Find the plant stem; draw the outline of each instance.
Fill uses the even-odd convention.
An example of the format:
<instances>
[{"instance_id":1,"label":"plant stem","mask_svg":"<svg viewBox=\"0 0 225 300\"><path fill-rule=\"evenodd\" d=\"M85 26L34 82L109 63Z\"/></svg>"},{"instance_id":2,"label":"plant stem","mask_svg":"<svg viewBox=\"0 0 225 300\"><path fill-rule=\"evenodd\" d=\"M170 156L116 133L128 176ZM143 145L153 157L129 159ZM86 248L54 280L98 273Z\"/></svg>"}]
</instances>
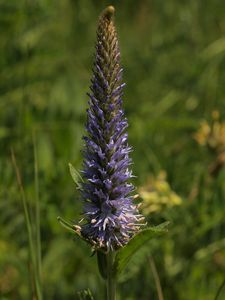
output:
<instances>
[{"instance_id":1,"label":"plant stem","mask_svg":"<svg viewBox=\"0 0 225 300\"><path fill-rule=\"evenodd\" d=\"M155 280L156 287L158 295L158 299L160 300L164 300L163 293L161 285L159 276L154 260L152 256L151 257L150 255L149 260L150 265L154 280Z\"/></svg>"},{"instance_id":2,"label":"plant stem","mask_svg":"<svg viewBox=\"0 0 225 300\"><path fill-rule=\"evenodd\" d=\"M116 278L114 274L113 273L114 254L112 251L108 251L110 252L107 255L107 300L116 300Z\"/></svg>"},{"instance_id":3,"label":"plant stem","mask_svg":"<svg viewBox=\"0 0 225 300\"><path fill-rule=\"evenodd\" d=\"M40 225L40 206L39 191L39 187L38 168L37 149L36 141L35 132L33 132L33 139L34 159L34 171L35 191L35 231L36 235L35 240L36 238L35 250L36 254L37 274L37 279L39 283L39 288L41 293L42 287L42 281L41 277L42 271L42 267L41 248L41 244ZM40 294L40 299L42 299L42 297Z\"/></svg>"}]
</instances>

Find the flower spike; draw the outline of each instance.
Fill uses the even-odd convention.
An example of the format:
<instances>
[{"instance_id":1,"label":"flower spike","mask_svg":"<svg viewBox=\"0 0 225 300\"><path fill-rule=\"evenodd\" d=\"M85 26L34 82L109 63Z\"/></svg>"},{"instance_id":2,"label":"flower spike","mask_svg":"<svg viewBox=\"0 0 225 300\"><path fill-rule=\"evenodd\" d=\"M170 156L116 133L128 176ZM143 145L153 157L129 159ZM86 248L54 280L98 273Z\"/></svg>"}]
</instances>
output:
<instances>
[{"instance_id":1,"label":"flower spike","mask_svg":"<svg viewBox=\"0 0 225 300\"><path fill-rule=\"evenodd\" d=\"M114 23L114 6L109 6L103 12L100 17L97 30L96 52L89 96L89 107L87 111L86 136L84 138L84 158L82 176L84 180L81 184L81 195L84 202L83 216L84 220L80 233L82 237L92 244L95 249L107 252L111 250L116 250L126 244L134 234L138 232L142 218L138 211L137 205L134 206L132 193L134 186L128 181L133 177L129 167L131 163L129 156L131 149L128 145L126 130L128 126L127 120L124 116L124 112L122 106L122 96L124 85L122 81L122 69L120 65L120 52L118 44L117 34Z\"/></svg>"}]
</instances>

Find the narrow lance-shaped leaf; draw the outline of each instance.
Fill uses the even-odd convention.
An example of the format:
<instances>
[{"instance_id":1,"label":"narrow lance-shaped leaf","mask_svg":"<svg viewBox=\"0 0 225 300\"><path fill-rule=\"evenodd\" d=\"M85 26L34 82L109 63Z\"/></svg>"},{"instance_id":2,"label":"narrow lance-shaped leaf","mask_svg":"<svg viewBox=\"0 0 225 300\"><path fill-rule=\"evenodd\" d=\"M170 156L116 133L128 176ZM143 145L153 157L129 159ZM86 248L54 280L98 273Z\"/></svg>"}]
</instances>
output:
<instances>
[{"instance_id":1,"label":"narrow lance-shaped leaf","mask_svg":"<svg viewBox=\"0 0 225 300\"><path fill-rule=\"evenodd\" d=\"M81 229L81 227L77 225L75 225L70 222L66 221L62 218L59 215L57 218L61 225L69 231L76 234L79 237L83 240L90 244L91 244L89 240L82 236L80 231Z\"/></svg>"},{"instance_id":2,"label":"narrow lance-shaped leaf","mask_svg":"<svg viewBox=\"0 0 225 300\"><path fill-rule=\"evenodd\" d=\"M81 189L81 184L79 183L83 181L83 180L80 174L79 173L74 167L71 163L67 164L69 165L69 168L71 176L73 180L77 186L77 189Z\"/></svg>"},{"instance_id":3,"label":"narrow lance-shaped leaf","mask_svg":"<svg viewBox=\"0 0 225 300\"><path fill-rule=\"evenodd\" d=\"M124 269L132 257L144 244L145 243L151 239L168 231L167 228L169 222L165 222L155 227L150 227L145 229L141 231L132 238L128 243L128 244L119 250L116 255L114 265L114 272L117 276Z\"/></svg>"},{"instance_id":4,"label":"narrow lance-shaped leaf","mask_svg":"<svg viewBox=\"0 0 225 300\"><path fill-rule=\"evenodd\" d=\"M57 218L61 225L69 231L73 233L76 233L76 231L73 224L67 221L66 221L59 216Z\"/></svg>"}]
</instances>

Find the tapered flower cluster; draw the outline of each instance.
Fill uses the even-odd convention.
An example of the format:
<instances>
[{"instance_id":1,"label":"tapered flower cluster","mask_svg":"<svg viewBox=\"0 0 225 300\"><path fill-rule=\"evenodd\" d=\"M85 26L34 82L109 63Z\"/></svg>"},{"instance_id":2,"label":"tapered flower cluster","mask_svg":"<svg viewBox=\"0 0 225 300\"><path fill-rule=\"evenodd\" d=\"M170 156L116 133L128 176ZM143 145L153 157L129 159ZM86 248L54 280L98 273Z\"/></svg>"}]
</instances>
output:
<instances>
[{"instance_id":1,"label":"tapered flower cluster","mask_svg":"<svg viewBox=\"0 0 225 300\"><path fill-rule=\"evenodd\" d=\"M101 248L106 251L115 250L125 245L139 228L142 217L139 213L137 207L133 202L133 197L131 193L134 189L133 185L128 182L132 176L129 166L131 163L129 156L131 149L128 145L126 129L128 125L122 107L122 92L124 85L122 82L122 70L120 66L120 54L117 36L113 20L114 8L110 5L102 14L99 20L97 32L96 53L91 84L89 98L89 107L87 111L87 123L86 128L87 134L84 138L85 143L84 150L83 182L81 191L84 202L84 223L81 227L81 235L91 243L97 249Z\"/></svg>"}]
</instances>

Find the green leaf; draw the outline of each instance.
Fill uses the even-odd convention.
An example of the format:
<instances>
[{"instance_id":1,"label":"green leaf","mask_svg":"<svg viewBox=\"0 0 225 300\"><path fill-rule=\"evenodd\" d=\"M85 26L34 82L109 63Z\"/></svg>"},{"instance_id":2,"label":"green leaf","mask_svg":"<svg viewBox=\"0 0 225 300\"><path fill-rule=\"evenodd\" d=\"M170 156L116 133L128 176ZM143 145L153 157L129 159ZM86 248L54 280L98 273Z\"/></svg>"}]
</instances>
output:
<instances>
[{"instance_id":1,"label":"green leaf","mask_svg":"<svg viewBox=\"0 0 225 300\"><path fill-rule=\"evenodd\" d=\"M61 225L69 231L73 233L78 233L76 234L80 236L78 232L76 230L73 224L69 222L66 221L59 216L57 218Z\"/></svg>"},{"instance_id":2,"label":"green leaf","mask_svg":"<svg viewBox=\"0 0 225 300\"><path fill-rule=\"evenodd\" d=\"M77 225L74 225L73 223L66 221L59 216L57 218L61 225L69 231L73 233L74 234L75 234L84 241L88 243L89 244L91 244L89 240L83 237L80 231L81 231L81 227Z\"/></svg>"},{"instance_id":3,"label":"green leaf","mask_svg":"<svg viewBox=\"0 0 225 300\"><path fill-rule=\"evenodd\" d=\"M121 273L128 263L131 258L147 241L168 231L167 228L169 222L165 222L155 227L150 227L145 229L141 231L132 238L128 243L128 244L119 250L116 255L114 265L114 271L116 275Z\"/></svg>"},{"instance_id":4,"label":"green leaf","mask_svg":"<svg viewBox=\"0 0 225 300\"><path fill-rule=\"evenodd\" d=\"M71 176L73 180L77 186L77 189L81 189L81 185L80 182L83 181L83 180L80 174L74 167L71 163L67 164L69 165L69 168Z\"/></svg>"},{"instance_id":5,"label":"green leaf","mask_svg":"<svg viewBox=\"0 0 225 300\"><path fill-rule=\"evenodd\" d=\"M90 290L88 289L83 291L82 291L78 293L79 299L82 300L94 300L93 296L92 295Z\"/></svg>"}]
</instances>

